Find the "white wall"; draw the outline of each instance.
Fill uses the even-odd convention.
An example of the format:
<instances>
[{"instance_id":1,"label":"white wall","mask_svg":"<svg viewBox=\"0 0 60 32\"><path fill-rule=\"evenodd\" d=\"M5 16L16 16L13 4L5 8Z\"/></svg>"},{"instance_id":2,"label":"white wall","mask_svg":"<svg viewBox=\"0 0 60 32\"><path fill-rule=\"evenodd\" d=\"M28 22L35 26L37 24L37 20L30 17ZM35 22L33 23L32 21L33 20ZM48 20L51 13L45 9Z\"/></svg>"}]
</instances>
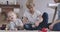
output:
<instances>
[{"instance_id":1,"label":"white wall","mask_svg":"<svg viewBox=\"0 0 60 32\"><path fill-rule=\"evenodd\" d=\"M49 22L51 22L53 17L54 11L55 10L50 8L46 5L49 3L54 3L54 1L52 0L37 0L35 1L36 5L36 8L42 12L42 13L47 12L49 17Z\"/></svg>"},{"instance_id":2,"label":"white wall","mask_svg":"<svg viewBox=\"0 0 60 32\"><path fill-rule=\"evenodd\" d=\"M48 7L47 6L48 3L54 3L54 1L52 0L34 0L36 5L36 9L40 10L42 13L47 12L49 16L49 22L51 22L53 17L54 11L55 10ZM25 2L26 4L26 0L18 0L20 4L21 8L20 9L20 16L21 18L23 14L26 9ZM0 0L1 1L7 1L5 0ZM11 1L12 1L12 0L8 0ZM14 1L16 0L13 0Z\"/></svg>"}]
</instances>

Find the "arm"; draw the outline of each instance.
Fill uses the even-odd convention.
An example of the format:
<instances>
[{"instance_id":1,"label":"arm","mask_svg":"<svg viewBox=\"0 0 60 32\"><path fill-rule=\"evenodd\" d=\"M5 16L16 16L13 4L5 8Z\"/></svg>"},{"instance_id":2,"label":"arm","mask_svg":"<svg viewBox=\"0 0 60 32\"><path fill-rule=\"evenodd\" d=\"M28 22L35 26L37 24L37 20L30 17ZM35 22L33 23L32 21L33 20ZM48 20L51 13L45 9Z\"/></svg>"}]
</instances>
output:
<instances>
[{"instance_id":1,"label":"arm","mask_svg":"<svg viewBox=\"0 0 60 32\"><path fill-rule=\"evenodd\" d=\"M24 27L23 28L23 24L21 20L22 19L18 19L18 21L16 21L17 27L18 25L17 29L21 29L21 31Z\"/></svg>"},{"instance_id":2,"label":"arm","mask_svg":"<svg viewBox=\"0 0 60 32\"><path fill-rule=\"evenodd\" d=\"M43 20L43 18L40 14L38 17L38 21L40 24Z\"/></svg>"},{"instance_id":3,"label":"arm","mask_svg":"<svg viewBox=\"0 0 60 32\"><path fill-rule=\"evenodd\" d=\"M55 21L50 25L54 26L55 24L60 22L60 20L57 20Z\"/></svg>"},{"instance_id":4,"label":"arm","mask_svg":"<svg viewBox=\"0 0 60 32\"><path fill-rule=\"evenodd\" d=\"M25 17L23 17L23 24L27 24L26 23L28 19Z\"/></svg>"},{"instance_id":5,"label":"arm","mask_svg":"<svg viewBox=\"0 0 60 32\"><path fill-rule=\"evenodd\" d=\"M38 19L35 23L35 26L38 26L43 20L42 16L40 15L39 14Z\"/></svg>"},{"instance_id":6,"label":"arm","mask_svg":"<svg viewBox=\"0 0 60 32\"><path fill-rule=\"evenodd\" d=\"M54 24L55 26L55 24L60 22L60 20L57 20L53 22L49 27L49 29L51 29L52 31Z\"/></svg>"}]
</instances>

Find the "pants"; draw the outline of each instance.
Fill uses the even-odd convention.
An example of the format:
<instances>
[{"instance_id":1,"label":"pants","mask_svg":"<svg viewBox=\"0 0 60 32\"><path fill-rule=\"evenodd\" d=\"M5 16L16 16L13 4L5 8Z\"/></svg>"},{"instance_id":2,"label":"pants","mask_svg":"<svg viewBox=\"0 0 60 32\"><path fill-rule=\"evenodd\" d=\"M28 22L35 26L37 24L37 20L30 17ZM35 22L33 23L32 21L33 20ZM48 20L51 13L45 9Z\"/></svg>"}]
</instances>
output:
<instances>
[{"instance_id":1,"label":"pants","mask_svg":"<svg viewBox=\"0 0 60 32\"><path fill-rule=\"evenodd\" d=\"M43 22L40 23L38 27L33 28L32 25L33 24L25 24L24 27L26 30L41 30L43 27L46 28L48 23L48 15L45 11L42 16L43 18Z\"/></svg>"},{"instance_id":2,"label":"pants","mask_svg":"<svg viewBox=\"0 0 60 32\"><path fill-rule=\"evenodd\" d=\"M60 31L60 23L58 23L54 25L53 30L54 31Z\"/></svg>"}]
</instances>

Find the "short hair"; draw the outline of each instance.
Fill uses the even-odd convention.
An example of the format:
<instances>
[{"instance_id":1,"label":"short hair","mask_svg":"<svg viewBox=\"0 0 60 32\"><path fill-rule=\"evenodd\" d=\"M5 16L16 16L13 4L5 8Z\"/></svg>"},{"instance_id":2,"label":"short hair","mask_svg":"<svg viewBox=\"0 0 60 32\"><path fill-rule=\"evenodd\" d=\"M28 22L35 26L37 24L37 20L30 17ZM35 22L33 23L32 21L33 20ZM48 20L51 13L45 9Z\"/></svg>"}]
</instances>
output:
<instances>
[{"instance_id":1,"label":"short hair","mask_svg":"<svg viewBox=\"0 0 60 32\"><path fill-rule=\"evenodd\" d=\"M27 8L31 6L35 6L35 4L33 3L26 3L26 6Z\"/></svg>"}]
</instances>

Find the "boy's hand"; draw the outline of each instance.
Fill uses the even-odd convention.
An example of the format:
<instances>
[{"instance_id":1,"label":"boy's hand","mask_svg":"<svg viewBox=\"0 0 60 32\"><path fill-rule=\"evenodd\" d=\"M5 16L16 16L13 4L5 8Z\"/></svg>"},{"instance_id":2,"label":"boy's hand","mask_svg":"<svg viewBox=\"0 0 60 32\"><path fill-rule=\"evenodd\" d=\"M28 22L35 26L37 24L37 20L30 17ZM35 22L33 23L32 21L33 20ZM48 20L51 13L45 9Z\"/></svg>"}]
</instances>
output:
<instances>
[{"instance_id":1,"label":"boy's hand","mask_svg":"<svg viewBox=\"0 0 60 32\"><path fill-rule=\"evenodd\" d=\"M39 26L39 23L41 23L37 21L36 23L35 21L35 26Z\"/></svg>"},{"instance_id":2,"label":"boy's hand","mask_svg":"<svg viewBox=\"0 0 60 32\"><path fill-rule=\"evenodd\" d=\"M53 25L50 25L49 28L51 31L53 29Z\"/></svg>"}]
</instances>

